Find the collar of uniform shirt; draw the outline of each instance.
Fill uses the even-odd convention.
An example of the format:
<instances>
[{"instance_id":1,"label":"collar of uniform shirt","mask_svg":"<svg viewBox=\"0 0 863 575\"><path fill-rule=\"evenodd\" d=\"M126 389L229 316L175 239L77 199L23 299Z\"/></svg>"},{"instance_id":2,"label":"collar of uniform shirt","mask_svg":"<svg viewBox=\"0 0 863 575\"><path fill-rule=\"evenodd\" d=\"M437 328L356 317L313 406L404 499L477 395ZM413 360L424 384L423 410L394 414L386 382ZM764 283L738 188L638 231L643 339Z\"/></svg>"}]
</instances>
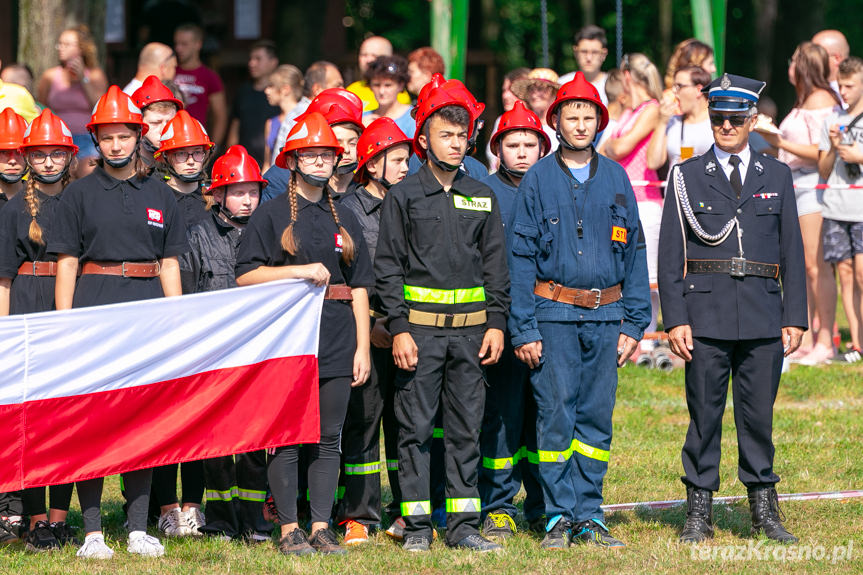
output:
<instances>
[{"instance_id":1,"label":"collar of uniform shirt","mask_svg":"<svg viewBox=\"0 0 863 575\"><path fill-rule=\"evenodd\" d=\"M366 214L370 214L381 206L383 200L373 195L363 186L358 186L354 192L357 200L359 202Z\"/></svg>"},{"instance_id":2,"label":"collar of uniform shirt","mask_svg":"<svg viewBox=\"0 0 863 575\"><path fill-rule=\"evenodd\" d=\"M97 166L93 172L104 189L111 189L125 182L131 185L136 189L140 189L142 185L142 181L136 173L131 177L125 180L119 180L108 174L103 167Z\"/></svg>"},{"instance_id":3,"label":"collar of uniform shirt","mask_svg":"<svg viewBox=\"0 0 863 575\"><path fill-rule=\"evenodd\" d=\"M714 145L713 148L715 155L721 166L726 176L729 180L734 167L730 164L729 160L732 155L736 155L741 159L740 168L741 183L745 183L746 176L751 156L750 146L748 145L740 152L736 154L731 154L721 149Z\"/></svg>"},{"instance_id":4,"label":"collar of uniform shirt","mask_svg":"<svg viewBox=\"0 0 863 575\"><path fill-rule=\"evenodd\" d=\"M420 181L423 185L425 196L444 191L443 185L438 180L432 171L428 163L429 162L425 162L418 172ZM456 173L455 177L451 185L449 192L459 192L460 185L466 175L460 168Z\"/></svg>"}]
</instances>

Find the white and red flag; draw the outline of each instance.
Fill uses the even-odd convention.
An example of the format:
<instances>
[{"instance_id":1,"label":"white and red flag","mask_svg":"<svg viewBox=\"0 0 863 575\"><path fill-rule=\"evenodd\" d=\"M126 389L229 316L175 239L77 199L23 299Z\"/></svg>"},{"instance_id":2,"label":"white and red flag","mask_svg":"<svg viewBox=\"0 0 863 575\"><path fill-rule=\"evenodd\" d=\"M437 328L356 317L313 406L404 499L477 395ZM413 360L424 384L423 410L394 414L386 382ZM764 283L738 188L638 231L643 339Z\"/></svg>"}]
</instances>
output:
<instances>
[{"instance_id":1,"label":"white and red flag","mask_svg":"<svg viewBox=\"0 0 863 575\"><path fill-rule=\"evenodd\" d=\"M186 296L0 318L0 492L94 478L132 470L292 444L318 442L319 438L318 365L317 359L319 324L325 290L296 279Z\"/></svg>"}]
</instances>

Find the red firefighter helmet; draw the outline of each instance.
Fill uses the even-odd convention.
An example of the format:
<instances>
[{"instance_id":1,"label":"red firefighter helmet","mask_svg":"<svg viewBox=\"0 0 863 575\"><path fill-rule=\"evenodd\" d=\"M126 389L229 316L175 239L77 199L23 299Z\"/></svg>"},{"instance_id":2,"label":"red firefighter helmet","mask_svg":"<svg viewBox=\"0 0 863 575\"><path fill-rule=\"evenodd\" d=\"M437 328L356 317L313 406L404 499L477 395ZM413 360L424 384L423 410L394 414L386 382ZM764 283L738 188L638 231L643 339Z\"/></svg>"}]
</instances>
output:
<instances>
[{"instance_id":1,"label":"red firefighter helmet","mask_svg":"<svg viewBox=\"0 0 863 575\"><path fill-rule=\"evenodd\" d=\"M293 151L305 148L322 147L334 149L337 156L341 155L344 151L324 116L318 112L312 112L303 116L294 126L289 133L282 149L276 159L276 165L281 168L287 168L286 158Z\"/></svg>"},{"instance_id":2,"label":"red firefighter helmet","mask_svg":"<svg viewBox=\"0 0 863 575\"><path fill-rule=\"evenodd\" d=\"M471 117L471 121L474 122L481 116L485 109L485 105L477 101L473 94L472 94L460 80L452 79L444 83L442 86L457 94L460 94L467 107Z\"/></svg>"},{"instance_id":3,"label":"red firefighter helmet","mask_svg":"<svg viewBox=\"0 0 863 575\"><path fill-rule=\"evenodd\" d=\"M27 127L22 140L21 149L43 146L57 146L69 148L73 154L77 153L79 148L74 144L71 131L61 119L46 108Z\"/></svg>"},{"instance_id":4,"label":"red firefighter helmet","mask_svg":"<svg viewBox=\"0 0 863 575\"><path fill-rule=\"evenodd\" d=\"M323 91L312 100L304 114L298 117L297 121L314 112L318 112L324 116L330 126L342 123L347 123L357 127L361 132L365 129L362 120L362 102L355 94L339 88L331 88Z\"/></svg>"},{"instance_id":5,"label":"red firefighter helmet","mask_svg":"<svg viewBox=\"0 0 863 575\"><path fill-rule=\"evenodd\" d=\"M412 140L398 127L394 120L388 117L381 117L372 122L358 139L357 146L357 158L358 164L356 172L360 178L364 177L365 165L373 158L382 152L397 145L405 143L410 144Z\"/></svg>"},{"instance_id":6,"label":"red firefighter helmet","mask_svg":"<svg viewBox=\"0 0 863 575\"><path fill-rule=\"evenodd\" d=\"M160 139L160 147L153 155L157 160L164 152L184 147L203 146L208 150L214 146L203 126L185 110L181 110L164 126Z\"/></svg>"},{"instance_id":7,"label":"red firefighter helmet","mask_svg":"<svg viewBox=\"0 0 863 575\"><path fill-rule=\"evenodd\" d=\"M416 118L417 111L418 109L428 97L428 95L432 89L439 87L446 81L443 75L439 73L432 74L431 80L422 87L418 95L416 105L411 110L411 114L412 118Z\"/></svg>"},{"instance_id":8,"label":"red firefighter helmet","mask_svg":"<svg viewBox=\"0 0 863 575\"><path fill-rule=\"evenodd\" d=\"M98 101L93 110L90 122L85 127L93 133L98 125L109 124L133 124L141 127L142 135L147 132L148 126L143 120L141 110L133 103L132 99L117 86L112 84L108 90Z\"/></svg>"},{"instance_id":9,"label":"red firefighter helmet","mask_svg":"<svg viewBox=\"0 0 863 575\"><path fill-rule=\"evenodd\" d=\"M468 127L468 139L472 135L474 126L474 111L466 101L463 91L456 86L445 83L441 86L431 89L422 105L417 104L416 123L416 130L413 141L413 150L419 158L424 160L427 152L418 143L419 137L422 133L424 124L432 114L447 106L459 106L468 112L470 119Z\"/></svg>"},{"instance_id":10,"label":"red firefighter helmet","mask_svg":"<svg viewBox=\"0 0 863 575\"><path fill-rule=\"evenodd\" d=\"M262 188L267 186L268 182L262 177L259 165L242 145L232 145L224 154L215 160L212 171L212 183L205 193L211 194L215 189L233 184L253 182L262 184Z\"/></svg>"},{"instance_id":11,"label":"red firefighter helmet","mask_svg":"<svg viewBox=\"0 0 863 575\"><path fill-rule=\"evenodd\" d=\"M544 145L543 154L549 150L551 145L549 137L543 130L539 117L533 111L529 110L521 100L517 100L511 110L501 115L496 132L492 136L490 140L490 146L492 153L497 154L499 145L500 138L508 131L515 130L530 130L536 132L540 137L540 141Z\"/></svg>"},{"instance_id":12,"label":"red firefighter helmet","mask_svg":"<svg viewBox=\"0 0 863 575\"><path fill-rule=\"evenodd\" d=\"M182 110L184 107L182 102L174 96L170 89L165 86L155 75L149 75L142 84L132 95L132 101L141 110L150 105L159 102L169 102L175 104L178 110Z\"/></svg>"},{"instance_id":13,"label":"red firefighter helmet","mask_svg":"<svg viewBox=\"0 0 863 575\"><path fill-rule=\"evenodd\" d=\"M20 149L27 126L26 120L15 112L12 108L4 108L0 114L0 150L15 150Z\"/></svg>"},{"instance_id":14,"label":"red firefighter helmet","mask_svg":"<svg viewBox=\"0 0 863 575\"><path fill-rule=\"evenodd\" d=\"M546 119L548 125L552 127L552 116L556 113L559 106L566 101L577 100L583 100L593 103L598 106L601 115L596 132L602 131L607 126L609 118L608 111L601 98L595 86L586 80L582 72L577 72L574 79L561 86L558 92L555 100L547 110Z\"/></svg>"}]
</instances>

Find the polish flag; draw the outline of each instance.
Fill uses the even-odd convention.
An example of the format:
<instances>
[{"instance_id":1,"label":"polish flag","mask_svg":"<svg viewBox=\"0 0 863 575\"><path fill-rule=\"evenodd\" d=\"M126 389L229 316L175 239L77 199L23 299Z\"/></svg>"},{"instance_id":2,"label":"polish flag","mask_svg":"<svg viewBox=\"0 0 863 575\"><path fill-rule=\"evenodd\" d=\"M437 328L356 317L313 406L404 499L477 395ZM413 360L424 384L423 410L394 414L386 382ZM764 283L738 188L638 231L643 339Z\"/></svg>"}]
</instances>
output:
<instances>
[{"instance_id":1,"label":"polish flag","mask_svg":"<svg viewBox=\"0 0 863 575\"><path fill-rule=\"evenodd\" d=\"M139 469L292 444L316 443L319 439L318 365L317 358L319 324L325 290L300 280L287 280L247 287L185 296L0 318L0 356L3 365L0 402L0 492L88 479Z\"/></svg>"}]
</instances>

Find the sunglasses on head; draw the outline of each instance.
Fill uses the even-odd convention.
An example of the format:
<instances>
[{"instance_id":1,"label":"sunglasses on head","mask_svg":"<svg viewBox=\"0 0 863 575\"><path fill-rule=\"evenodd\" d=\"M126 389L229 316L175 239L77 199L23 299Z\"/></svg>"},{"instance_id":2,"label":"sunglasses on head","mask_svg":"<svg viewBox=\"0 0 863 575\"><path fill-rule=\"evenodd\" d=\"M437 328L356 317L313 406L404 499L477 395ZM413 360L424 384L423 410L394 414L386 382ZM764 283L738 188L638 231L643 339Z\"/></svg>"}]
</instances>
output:
<instances>
[{"instance_id":1,"label":"sunglasses on head","mask_svg":"<svg viewBox=\"0 0 863 575\"><path fill-rule=\"evenodd\" d=\"M712 126L722 126L727 119L733 127L742 127L750 117L748 114L733 114L711 113L709 115L710 122Z\"/></svg>"}]
</instances>

